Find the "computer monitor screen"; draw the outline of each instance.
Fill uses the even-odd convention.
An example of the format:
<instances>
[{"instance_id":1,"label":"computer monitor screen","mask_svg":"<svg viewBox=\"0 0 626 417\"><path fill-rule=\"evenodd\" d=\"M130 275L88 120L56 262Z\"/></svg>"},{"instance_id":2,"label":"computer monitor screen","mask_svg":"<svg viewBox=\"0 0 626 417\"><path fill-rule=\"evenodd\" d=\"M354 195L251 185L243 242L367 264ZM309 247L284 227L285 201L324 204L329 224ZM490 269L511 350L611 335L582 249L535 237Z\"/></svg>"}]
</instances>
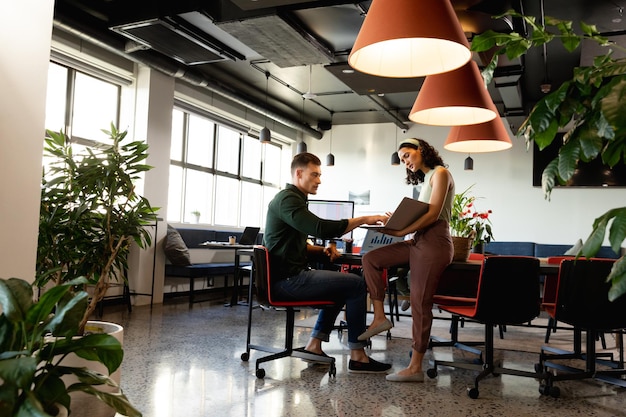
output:
<instances>
[{"instance_id":1,"label":"computer monitor screen","mask_svg":"<svg viewBox=\"0 0 626 417\"><path fill-rule=\"evenodd\" d=\"M348 219L354 217L354 201L324 200L308 200L308 207L311 212L321 218L333 220ZM350 232L340 237L343 238L349 239L352 237L352 233Z\"/></svg>"}]
</instances>

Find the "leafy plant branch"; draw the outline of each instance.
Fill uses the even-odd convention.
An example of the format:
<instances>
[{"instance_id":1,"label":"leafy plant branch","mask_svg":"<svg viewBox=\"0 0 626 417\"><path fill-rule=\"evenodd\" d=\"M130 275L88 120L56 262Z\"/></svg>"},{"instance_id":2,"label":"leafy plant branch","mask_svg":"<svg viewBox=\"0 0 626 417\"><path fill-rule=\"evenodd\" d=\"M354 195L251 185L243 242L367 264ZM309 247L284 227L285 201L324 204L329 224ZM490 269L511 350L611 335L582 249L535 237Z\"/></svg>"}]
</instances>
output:
<instances>
[{"instance_id":1,"label":"leafy plant branch","mask_svg":"<svg viewBox=\"0 0 626 417\"><path fill-rule=\"evenodd\" d=\"M493 50L494 54L491 61L483 71L483 76L487 84L491 82L498 63L498 57L504 54L511 60L522 56L531 48L544 45L556 39L561 41L566 50L573 52L584 41L595 42L608 49L606 54L595 57L591 66L575 68L572 79L563 83L558 89L539 100L519 129L517 135L525 137L527 148L534 142L541 151L553 142L559 131L565 131L558 156L547 165L542 174L542 188L545 198L549 200L553 189L558 184L564 184L573 176L579 161L588 162L600 156L604 164L613 167L621 161L626 161L626 120L623 102L626 97L626 59L615 59L611 57L613 49L624 49L599 33L596 26L580 22L581 36L574 31L572 22L545 16L545 24L538 24L534 16L526 16L511 10L498 17L509 16L523 19L533 31L528 38L516 33L498 33L490 30L475 37L472 41L471 50L479 52ZM593 257L604 241L606 231L609 227L609 242L616 253L621 253L621 245L626 238L626 207L611 209L593 222L593 230L583 246L581 254L587 257ZM623 255L614 265L608 279L612 284L609 295L612 300L626 293L626 259Z\"/></svg>"}]
</instances>

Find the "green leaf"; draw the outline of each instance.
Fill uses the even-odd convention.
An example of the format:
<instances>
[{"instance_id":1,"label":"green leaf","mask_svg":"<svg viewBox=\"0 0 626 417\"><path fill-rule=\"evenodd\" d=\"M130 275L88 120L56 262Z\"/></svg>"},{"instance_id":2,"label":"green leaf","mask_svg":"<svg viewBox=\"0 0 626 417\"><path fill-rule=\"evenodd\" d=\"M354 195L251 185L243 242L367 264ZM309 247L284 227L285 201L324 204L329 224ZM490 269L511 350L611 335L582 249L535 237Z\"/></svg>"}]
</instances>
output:
<instances>
[{"instance_id":1,"label":"green leaf","mask_svg":"<svg viewBox=\"0 0 626 417\"><path fill-rule=\"evenodd\" d=\"M576 168L580 154L580 142L571 140L566 143L560 148L558 157L558 175L562 180L567 181L572 177Z\"/></svg>"},{"instance_id":2,"label":"green leaf","mask_svg":"<svg viewBox=\"0 0 626 417\"><path fill-rule=\"evenodd\" d=\"M559 159L555 158L547 165L542 174L542 181L541 179L542 186L542 190L544 194L544 199L550 200L550 196L552 190L556 184L556 180L558 173L558 160Z\"/></svg>"},{"instance_id":3,"label":"green leaf","mask_svg":"<svg viewBox=\"0 0 626 417\"><path fill-rule=\"evenodd\" d=\"M609 291L608 297L610 301L614 301L618 298L622 296L626 293L626 257L622 256L614 264L608 277L607 276L607 281L612 283L611 287Z\"/></svg>"},{"instance_id":4,"label":"green leaf","mask_svg":"<svg viewBox=\"0 0 626 417\"><path fill-rule=\"evenodd\" d=\"M100 391L93 387L87 384L73 384L68 388L72 391L81 391L96 397L116 410L120 414L130 417L140 417L143 415L139 411L132 406L126 396L122 392L116 393L112 393Z\"/></svg>"},{"instance_id":5,"label":"green leaf","mask_svg":"<svg viewBox=\"0 0 626 417\"><path fill-rule=\"evenodd\" d=\"M25 319L27 311L33 303L33 291L30 284L23 280L15 278L6 279L0 279L0 304L2 313L10 320L14 322L19 322Z\"/></svg>"}]
</instances>

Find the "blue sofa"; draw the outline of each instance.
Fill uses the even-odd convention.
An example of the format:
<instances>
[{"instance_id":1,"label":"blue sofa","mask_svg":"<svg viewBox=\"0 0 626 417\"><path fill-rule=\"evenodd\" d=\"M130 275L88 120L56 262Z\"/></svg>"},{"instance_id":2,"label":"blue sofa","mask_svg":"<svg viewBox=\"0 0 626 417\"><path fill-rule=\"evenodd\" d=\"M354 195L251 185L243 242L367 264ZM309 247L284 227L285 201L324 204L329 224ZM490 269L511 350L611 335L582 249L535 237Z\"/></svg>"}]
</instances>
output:
<instances>
[{"instance_id":1,"label":"blue sofa","mask_svg":"<svg viewBox=\"0 0 626 417\"><path fill-rule=\"evenodd\" d=\"M191 228L176 228L188 250L191 265L174 265L169 262L165 264L165 278L179 278L189 280L189 303L190 307L195 302L194 297L195 287L194 282L199 279L205 279L209 282L211 278L221 276L224 280L224 294L226 298L229 287L228 283L230 275L239 280L241 271L235 271L235 265L233 252L208 249L200 244L207 241L228 241L229 236L236 236L238 241L241 236L242 232ZM250 267L250 262L241 262L240 268ZM257 236L256 244L262 244L262 233Z\"/></svg>"},{"instance_id":2,"label":"blue sofa","mask_svg":"<svg viewBox=\"0 0 626 417\"><path fill-rule=\"evenodd\" d=\"M542 244L531 242L497 241L489 242L485 247L485 254L532 256L543 258L553 256L561 256L572 247L572 245L554 244ZM622 254L617 254L608 246L602 246L596 256L602 258L606 258L615 259L619 258Z\"/></svg>"}]
</instances>

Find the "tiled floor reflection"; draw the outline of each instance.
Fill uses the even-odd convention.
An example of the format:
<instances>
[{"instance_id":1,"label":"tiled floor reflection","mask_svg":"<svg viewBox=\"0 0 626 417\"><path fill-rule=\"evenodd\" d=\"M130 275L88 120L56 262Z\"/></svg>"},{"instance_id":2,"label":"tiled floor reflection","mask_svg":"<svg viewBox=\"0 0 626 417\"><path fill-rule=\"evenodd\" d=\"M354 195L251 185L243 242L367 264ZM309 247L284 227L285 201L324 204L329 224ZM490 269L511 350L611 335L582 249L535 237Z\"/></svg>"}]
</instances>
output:
<instances>
[{"instance_id":1,"label":"tiled floor reflection","mask_svg":"<svg viewBox=\"0 0 626 417\"><path fill-rule=\"evenodd\" d=\"M353 375L347 373L347 349L336 331L324 350L337 358L337 378L329 378L325 367L311 367L297 359L286 358L265 364L266 376L263 381L254 376L254 359L263 353L253 351L249 362L242 362L240 356L245 350L247 307L225 307L220 303L197 303L190 310L185 300L162 305L135 307L131 313L116 307L107 307L104 319L120 323L125 327L124 341L125 355L122 370L122 387L127 395L146 417L218 417L339 416L345 417L445 416L626 416L626 394L624 389L595 381L560 381L561 397L557 399L540 395L538 391L539 383L533 379L510 376L490 377L480 383L480 397L474 401L467 396L466 388L473 383L473 372L442 368L436 379L428 379L422 384L387 383L382 375ZM372 339L371 356L379 361L391 361L398 370L408 363L410 339L376 337ZM253 342L282 344L284 314L254 309L256 325ZM531 370L538 357L536 353L498 352L507 365ZM298 327L297 336L302 343L308 338L308 329ZM448 348L439 348L435 353L444 357L452 354Z\"/></svg>"}]
</instances>

